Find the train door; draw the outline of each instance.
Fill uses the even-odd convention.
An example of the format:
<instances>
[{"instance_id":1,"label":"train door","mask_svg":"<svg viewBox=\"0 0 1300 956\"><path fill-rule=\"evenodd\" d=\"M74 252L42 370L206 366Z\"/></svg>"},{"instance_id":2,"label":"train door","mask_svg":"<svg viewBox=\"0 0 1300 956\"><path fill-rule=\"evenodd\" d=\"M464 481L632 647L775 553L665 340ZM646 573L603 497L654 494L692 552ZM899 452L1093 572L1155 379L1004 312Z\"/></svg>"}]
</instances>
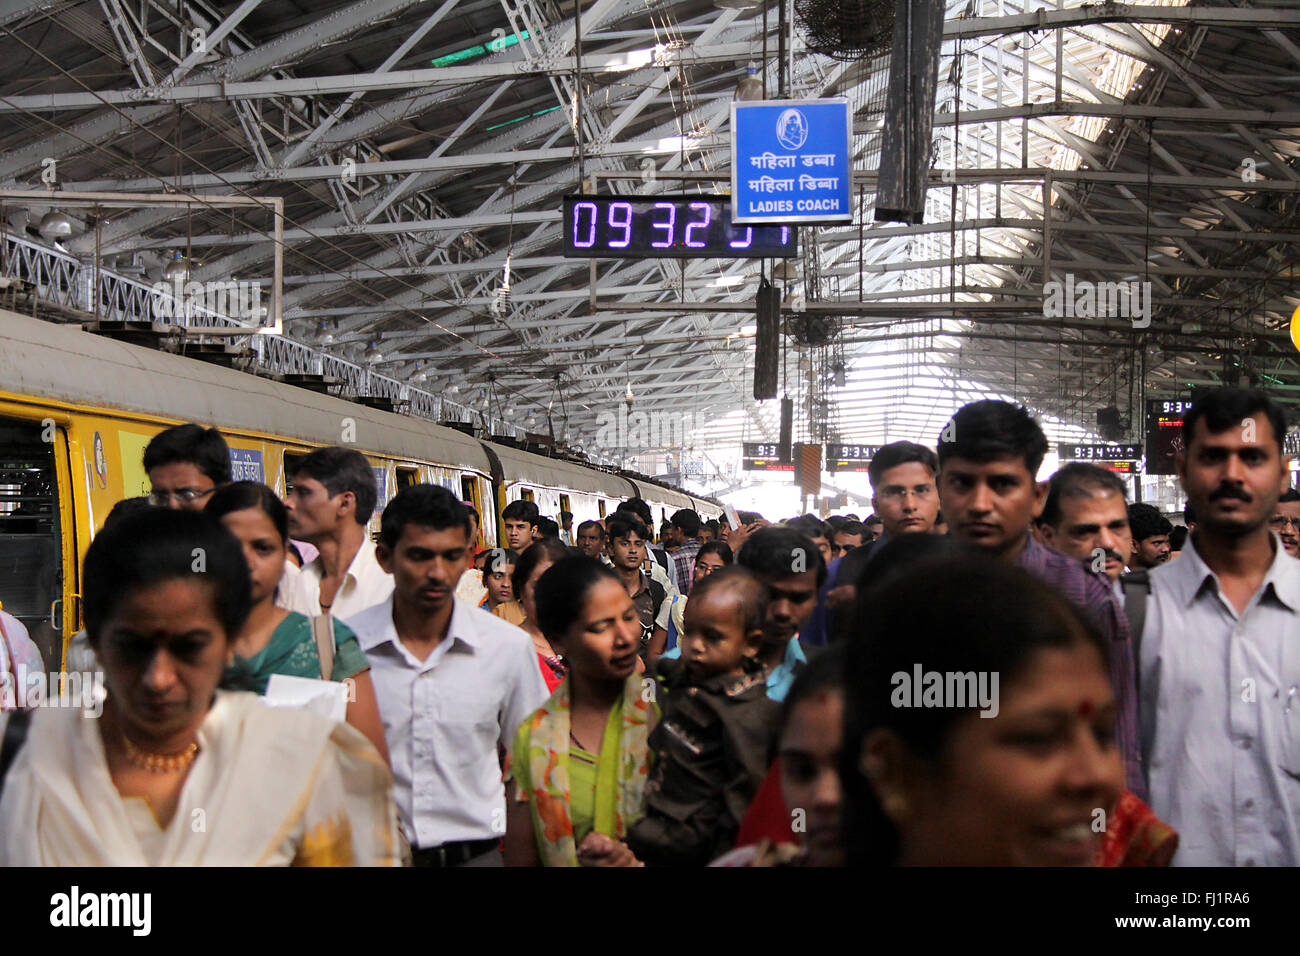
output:
<instances>
[{"instance_id":1,"label":"train door","mask_svg":"<svg viewBox=\"0 0 1300 956\"><path fill-rule=\"evenodd\" d=\"M461 500L470 503L479 514L480 537L478 541L472 543L475 553L487 545L487 522L492 518L490 514L485 517L479 483L474 475L468 474L462 474L460 478L461 490Z\"/></svg>"},{"instance_id":2,"label":"train door","mask_svg":"<svg viewBox=\"0 0 1300 956\"><path fill-rule=\"evenodd\" d=\"M65 638L75 620L75 609L64 598L77 592L77 571L73 548L72 505L66 432L50 419L39 422L0 418L0 605L23 624L40 651L47 671L61 671Z\"/></svg>"}]
</instances>

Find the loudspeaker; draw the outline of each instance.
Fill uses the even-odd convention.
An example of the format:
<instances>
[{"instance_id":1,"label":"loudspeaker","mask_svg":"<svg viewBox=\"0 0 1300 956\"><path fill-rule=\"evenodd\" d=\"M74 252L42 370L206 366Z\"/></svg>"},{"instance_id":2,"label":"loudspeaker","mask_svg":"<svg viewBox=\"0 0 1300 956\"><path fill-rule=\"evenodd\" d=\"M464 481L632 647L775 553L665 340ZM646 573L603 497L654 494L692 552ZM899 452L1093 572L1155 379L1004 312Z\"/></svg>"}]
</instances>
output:
<instances>
[{"instance_id":1,"label":"loudspeaker","mask_svg":"<svg viewBox=\"0 0 1300 956\"><path fill-rule=\"evenodd\" d=\"M779 445L778 450L780 461L791 461L792 422L793 416L793 401L788 398L782 398L780 408Z\"/></svg>"},{"instance_id":2,"label":"loudspeaker","mask_svg":"<svg viewBox=\"0 0 1300 956\"><path fill-rule=\"evenodd\" d=\"M819 495L821 491L822 446L818 444L796 443L793 448L794 480L800 487L802 496Z\"/></svg>"},{"instance_id":3,"label":"loudspeaker","mask_svg":"<svg viewBox=\"0 0 1300 956\"><path fill-rule=\"evenodd\" d=\"M1125 430L1121 420L1119 409L1111 405L1098 410L1096 417L1098 432L1104 441L1113 442L1122 440L1125 434Z\"/></svg>"},{"instance_id":4,"label":"loudspeaker","mask_svg":"<svg viewBox=\"0 0 1300 956\"><path fill-rule=\"evenodd\" d=\"M757 293L754 384L753 391L754 399L759 401L777 397L779 377L780 294L767 279L762 279Z\"/></svg>"}]
</instances>

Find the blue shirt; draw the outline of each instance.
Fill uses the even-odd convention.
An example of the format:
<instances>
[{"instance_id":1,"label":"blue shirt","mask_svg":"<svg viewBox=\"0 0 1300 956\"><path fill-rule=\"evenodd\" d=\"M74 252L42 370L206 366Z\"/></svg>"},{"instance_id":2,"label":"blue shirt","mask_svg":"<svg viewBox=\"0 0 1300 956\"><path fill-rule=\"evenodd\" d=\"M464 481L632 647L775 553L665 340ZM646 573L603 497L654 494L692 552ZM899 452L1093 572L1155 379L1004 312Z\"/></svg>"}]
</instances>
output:
<instances>
[{"instance_id":1,"label":"blue shirt","mask_svg":"<svg viewBox=\"0 0 1300 956\"><path fill-rule=\"evenodd\" d=\"M792 685L799 667L807 663L807 659L801 646L799 638L795 637L788 642L785 656L781 664L771 670L766 678L767 696L774 701L783 702Z\"/></svg>"},{"instance_id":2,"label":"blue shirt","mask_svg":"<svg viewBox=\"0 0 1300 956\"><path fill-rule=\"evenodd\" d=\"M769 671L765 682L767 696L774 701L783 702L793 683L798 667L807 663L807 659L800 645L800 640L797 635L788 642L785 656L781 664ZM680 645L662 654L660 659L675 659L680 657Z\"/></svg>"}]
</instances>

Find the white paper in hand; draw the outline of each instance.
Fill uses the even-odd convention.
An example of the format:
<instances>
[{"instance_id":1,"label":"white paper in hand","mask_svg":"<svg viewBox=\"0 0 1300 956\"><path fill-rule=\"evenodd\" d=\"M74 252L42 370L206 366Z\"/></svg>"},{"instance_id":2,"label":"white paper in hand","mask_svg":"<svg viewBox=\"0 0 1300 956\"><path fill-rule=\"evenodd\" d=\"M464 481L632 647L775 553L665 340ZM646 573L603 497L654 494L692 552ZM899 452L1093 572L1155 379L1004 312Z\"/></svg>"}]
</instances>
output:
<instances>
[{"instance_id":1,"label":"white paper in hand","mask_svg":"<svg viewBox=\"0 0 1300 956\"><path fill-rule=\"evenodd\" d=\"M338 722L345 720L348 701L348 688L346 683L274 674L269 679L263 700L269 706L301 708Z\"/></svg>"},{"instance_id":2,"label":"white paper in hand","mask_svg":"<svg viewBox=\"0 0 1300 956\"><path fill-rule=\"evenodd\" d=\"M730 504L724 504L724 513L731 530L740 530L741 524L737 512Z\"/></svg>"}]
</instances>

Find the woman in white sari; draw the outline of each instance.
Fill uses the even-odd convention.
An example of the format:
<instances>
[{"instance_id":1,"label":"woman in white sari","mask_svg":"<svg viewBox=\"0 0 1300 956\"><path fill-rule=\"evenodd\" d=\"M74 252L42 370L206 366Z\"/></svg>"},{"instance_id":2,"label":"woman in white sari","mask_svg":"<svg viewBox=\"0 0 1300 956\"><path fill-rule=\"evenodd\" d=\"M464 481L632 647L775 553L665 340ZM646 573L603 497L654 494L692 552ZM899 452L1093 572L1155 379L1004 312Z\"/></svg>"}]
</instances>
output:
<instances>
[{"instance_id":1,"label":"woman in white sari","mask_svg":"<svg viewBox=\"0 0 1300 956\"><path fill-rule=\"evenodd\" d=\"M0 865L246 866L251 865L401 865L402 848L387 766L365 737L345 723L334 723L305 711L266 707L255 694L217 690L231 644L249 610L249 577L239 543L209 514L157 509L131 517L98 535L87 552L83 578L83 606L89 639L104 670L108 694L98 720L91 709L40 708L0 791Z\"/></svg>"}]
</instances>

